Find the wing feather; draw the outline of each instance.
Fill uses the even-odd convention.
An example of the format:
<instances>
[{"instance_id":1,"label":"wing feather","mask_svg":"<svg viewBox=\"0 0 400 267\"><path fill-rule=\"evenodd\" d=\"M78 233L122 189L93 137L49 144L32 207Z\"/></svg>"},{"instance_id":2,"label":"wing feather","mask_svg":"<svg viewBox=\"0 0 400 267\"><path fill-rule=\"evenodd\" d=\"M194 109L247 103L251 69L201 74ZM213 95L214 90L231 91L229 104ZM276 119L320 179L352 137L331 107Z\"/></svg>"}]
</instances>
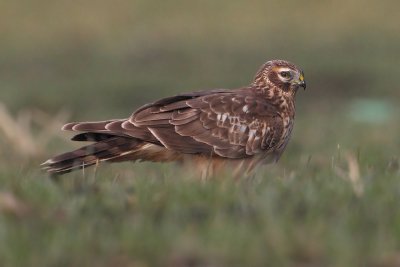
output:
<instances>
[{"instance_id":1,"label":"wing feather","mask_svg":"<svg viewBox=\"0 0 400 267\"><path fill-rule=\"evenodd\" d=\"M187 136L182 136L177 134L173 128L148 128L151 132L166 148L177 151L182 153L195 154L201 153L202 154L206 154L210 155L212 151L212 147L203 143L198 142L191 137Z\"/></svg>"},{"instance_id":2,"label":"wing feather","mask_svg":"<svg viewBox=\"0 0 400 267\"><path fill-rule=\"evenodd\" d=\"M203 125L200 120L196 119L198 120L192 120L191 122L184 124L175 126L175 131L179 134L183 136L195 136L208 132L208 129L204 128Z\"/></svg>"},{"instance_id":3,"label":"wing feather","mask_svg":"<svg viewBox=\"0 0 400 267\"><path fill-rule=\"evenodd\" d=\"M130 117L129 121L136 127L147 127L156 139L160 141L165 147L185 153L208 153L212 151L219 156L233 158L248 157L260 152L266 148L271 149L273 137L267 136L273 133L265 129L270 125L280 123L276 107L264 99L260 100L257 96L248 91L220 91L207 94L191 95L182 95L158 101L139 110ZM122 127L127 128L132 126L124 122ZM271 143L265 144L265 140Z\"/></svg>"},{"instance_id":4,"label":"wing feather","mask_svg":"<svg viewBox=\"0 0 400 267\"><path fill-rule=\"evenodd\" d=\"M107 121L89 122L85 122L75 123L73 126L72 124L64 126L66 129L68 126L68 130L70 129L74 131L89 131L93 132L102 131L106 130L105 127L107 124L117 121L121 121L119 120L109 120Z\"/></svg>"},{"instance_id":5,"label":"wing feather","mask_svg":"<svg viewBox=\"0 0 400 267\"><path fill-rule=\"evenodd\" d=\"M144 106L137 110L130 118L122 120L112 120L97 122L71 123L64 126L65 130L81 131L87 132L74 137L78 140L87 140L91 138L108 138L108 134L130 136L148 142L154 143L182 153L216 155L228 158L243 158L252 156L263 151L273 150L282 132L281 119L277 114L277 108L266 100L247 90L228 91L224 90L208 91L169 97Z\"/></svg>"}]
</instances>

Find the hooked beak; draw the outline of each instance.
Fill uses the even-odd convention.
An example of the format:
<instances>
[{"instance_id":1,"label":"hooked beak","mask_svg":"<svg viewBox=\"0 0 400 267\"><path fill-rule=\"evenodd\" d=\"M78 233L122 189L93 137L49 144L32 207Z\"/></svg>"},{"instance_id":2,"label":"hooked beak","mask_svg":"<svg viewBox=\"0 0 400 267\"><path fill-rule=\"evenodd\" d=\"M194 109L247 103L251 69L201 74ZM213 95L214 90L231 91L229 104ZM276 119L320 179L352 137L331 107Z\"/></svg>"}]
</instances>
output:
<instances>
[{"instance_id":1,"label":"hooked beak","mask_svg":"<svg viewBox=\"0 0 400 267\"><path fill-rule=\"evenodd\" d=\"M303 79L303 81L300 81L299 84L300 87L303 87L304 91L306 88L306 83Z\"/></svg>"},{"instance_id":2,"label":"hooked beak","mask_svg":"<svg viewBox=\"0 0 400 267\"><path fill-rule=\"evenodd\" d=\"M302 71L299 78L299 80L298 84L301 88L302 86L305 91L306 88L306 82L304 78L304 74Z\"/></svg>"}]
</instances>

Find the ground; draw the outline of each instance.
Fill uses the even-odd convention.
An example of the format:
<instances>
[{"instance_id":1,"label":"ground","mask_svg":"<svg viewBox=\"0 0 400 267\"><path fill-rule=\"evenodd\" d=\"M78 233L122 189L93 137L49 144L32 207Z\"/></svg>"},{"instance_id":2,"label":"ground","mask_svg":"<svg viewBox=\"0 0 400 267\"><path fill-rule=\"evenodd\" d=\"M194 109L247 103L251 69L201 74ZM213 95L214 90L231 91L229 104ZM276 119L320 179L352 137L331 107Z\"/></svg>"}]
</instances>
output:
<instances>
[{"instance_id":1,"label":"ground","mask_svg":"<svg viewBox=\"0 0 400 267\"><path fill-rule=\"evenodd\" d=\"M228 171L223 177L215 177L202 182L196 174L172 164L132 163L109 165L70 174L54 181L39 170L37 159L20 163L8 158L2 159L0 179L0 266L269 266L399 266L400 211L398 205L400 198L400 175L398 159L386 155L394 151L395 135L385 134L386 139L377 138L383 133L377 127L353 122L343 123L343 127L352 129L351 134L336 137L337 131L321 128L322 116L315 114L314 121L298 119L294 137L280 162L262 167L252 179L233 180ZM342 118L338 114L336 119L331 117L333 123ZM335 144L332 140L340 140L342 144ZM306 112L300 117L313 115Z\"/></svg>"}]
</instances>

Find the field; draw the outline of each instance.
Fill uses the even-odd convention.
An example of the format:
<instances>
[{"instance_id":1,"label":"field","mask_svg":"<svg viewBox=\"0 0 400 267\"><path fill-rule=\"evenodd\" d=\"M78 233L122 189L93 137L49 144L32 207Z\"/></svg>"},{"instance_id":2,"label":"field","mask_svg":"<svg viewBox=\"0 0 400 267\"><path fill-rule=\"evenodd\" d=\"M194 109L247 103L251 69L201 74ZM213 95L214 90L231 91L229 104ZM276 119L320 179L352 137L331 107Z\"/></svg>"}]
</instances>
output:
<instances>
[{"instance_id":1,"label":"field","mask_svg":"<svg viewBox=\"0 0 400 267\"><path fill-rule=\"evenodd\" d=\"M297 266L301 267L350 266L384 267L400 266L400 142L398 69L400 38L397 33L397 1L339 1L329 4L313 0L303 4L287 1L254 1L252 6L243 1L234 1L227 7L223 1L203 1L198 4L174 0L164 4L156 1L78 1L74 4L41 0L23 4L16 1L0 4L0 32L3 37L0 50L0 266L179 266ZM292 138L281 160L277 164L262 166L252 178L234 181L229 172L202 182L191 170L172 164L131 163L104 165L52 179L40 170L39 164L52 155L77 146L68 141L69 135L58 130L63 123L73 120L98 120L127 116L142 103L175 93L210 88L233 88L247 84L262 63L273 58L289 59L304 68L308 90L298 93L296 122Z\"/></svg>"}]
</instances>

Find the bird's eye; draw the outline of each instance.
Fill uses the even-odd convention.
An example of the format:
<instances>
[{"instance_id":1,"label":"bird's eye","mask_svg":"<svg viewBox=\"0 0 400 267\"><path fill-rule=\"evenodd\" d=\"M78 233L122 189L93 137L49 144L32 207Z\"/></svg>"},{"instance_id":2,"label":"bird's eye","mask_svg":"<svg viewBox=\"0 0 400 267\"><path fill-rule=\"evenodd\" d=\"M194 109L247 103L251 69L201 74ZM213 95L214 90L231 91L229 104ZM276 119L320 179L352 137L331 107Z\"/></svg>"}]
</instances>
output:
<instances>
[{"instance_id":1,"label":"bird's eye","mask_svg":"<svg viewBox=\"0 0 400 267\"><path fill-rule=\"evenodd\" d=\"M291 77L291 73L288 71L284 71L280 72L281 77L286 78L290 78Z\"/></svg>"}]
</instances>

